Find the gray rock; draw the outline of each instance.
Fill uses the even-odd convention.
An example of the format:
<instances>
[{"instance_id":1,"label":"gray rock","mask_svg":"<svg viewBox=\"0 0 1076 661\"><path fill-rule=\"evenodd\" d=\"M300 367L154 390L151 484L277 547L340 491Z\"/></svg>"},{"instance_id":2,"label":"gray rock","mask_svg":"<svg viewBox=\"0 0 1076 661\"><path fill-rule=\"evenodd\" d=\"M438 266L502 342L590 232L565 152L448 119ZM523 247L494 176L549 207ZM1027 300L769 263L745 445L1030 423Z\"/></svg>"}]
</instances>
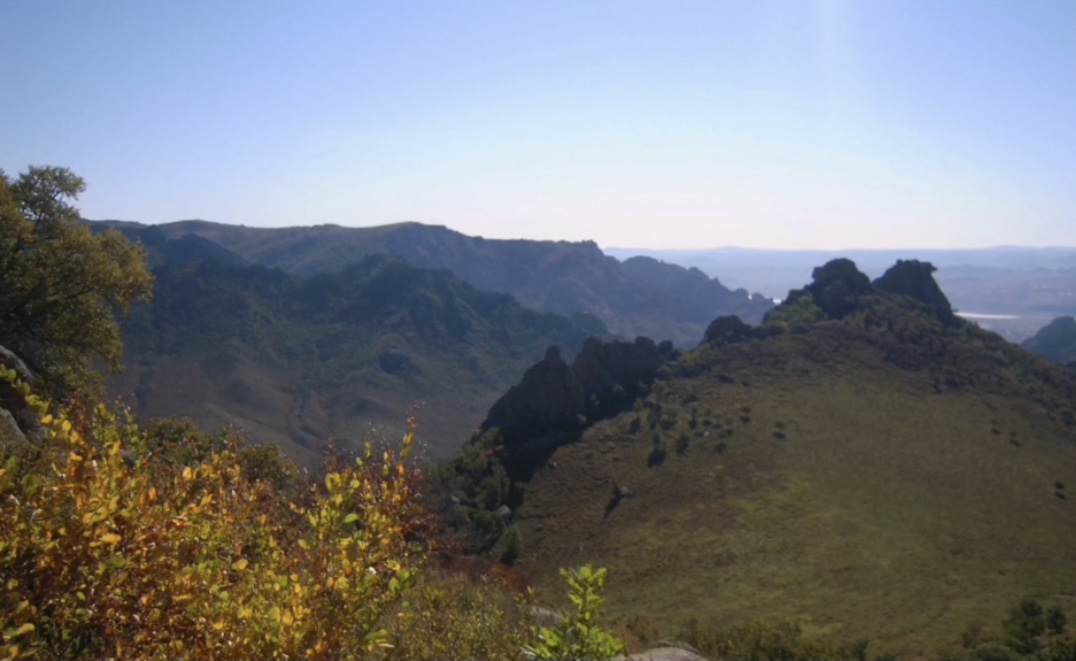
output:
<instances>
[{"instance_id":1,"label":"gray rock","mask_svg":"<svg viewBox=\"0 0 1076 661\"><path fill-rule=\"evenodd\" d=\"M547 608L536 606L531 606L529 610L537 625L543 627L551 628L556 626L563 621L563 617L557 612Z\"/></svg>"},{"instance_id":2,"label":"gray rock","mask_svg":"<svg viewBox=\"0 0 1076 661\"><path fill-rule=\"evenodd\" d=\"M675 646L660 646L638 653L622 657L618 657L620 661L708 661L697 653L683 647Z\"/></svg>"},{"instance_id":3,"label":"gray rock","mask_svg":"<svg viewBox=\"0 0 1076 661\"><path fill-rule=\"evenodd\" d=\"M0 438L8 438L17 442L24 443L28 441L19 426L10 412L4 409L0 408Z\"/></svg>"},{"instance_id":4,"label":"gray rock","mask_svg":"<svg viewBox=\"0 0 1076 661\"><path fill-rule=\"evenodd\" d=\"M0 410L7 414L0 423L0 427L7 431L12 424L20 432L18 435L12 434L15 438L28 439L35 439L39 437L41 432L37 417L26 402L23 394L5 379L0 379ZM33 383L34 375L20 358L13 352L0 345L0 369L8 370L12 369L16 372L18 380L24 383Z\"/></svg>"}]
</instances>

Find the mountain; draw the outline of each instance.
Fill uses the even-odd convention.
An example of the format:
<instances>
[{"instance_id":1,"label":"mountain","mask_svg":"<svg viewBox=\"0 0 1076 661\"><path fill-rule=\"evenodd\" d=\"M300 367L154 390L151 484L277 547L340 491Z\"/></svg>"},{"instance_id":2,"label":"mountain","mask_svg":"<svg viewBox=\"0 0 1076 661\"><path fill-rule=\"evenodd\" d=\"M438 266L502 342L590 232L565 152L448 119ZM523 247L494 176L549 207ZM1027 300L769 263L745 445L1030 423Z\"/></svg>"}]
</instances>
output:
<instances>
[{"instance_id":1,"label":"mountain","mask_svg":"<svg viewBox=\"0 0 1076 661\"><path fill-rule=\"evenodd\" d=\"M851 258L864 273L876 277L898 259L928 260L940 269L935 277L954 307L984 327L1017 342L1029 337L1052 318L1076 313L1076 248L1040 248L999 247L995 248L952 250L858 250L844 251L762 250L738 248L670 251L608 248L605 253L621 259L644 255L689 267L696 267L709 274L718 274L729 287L742 287L779 299L805 279L813 266L840 256Z\"/></svg>"},{"instance_id":2,"label":"mountain","mask_svg":"<svg viewBox=\"0 0 1076 661\"><path fill-rule=\"evenodd\" d=\"M348 448L367 438L372 425L394 438L403 431L408 414L417 406L420 439L435 458L452 452L476 427L495 398L552 344L573 355L587 337L608 335L600 321L582 314L569 317L525 309L508 295L479 291L445 271L418 269L393 256L368 256L338 272L301 277L253 263L206 239L191 235L170 239L150 236L146 242L157 279L153 302L135 308L123 322L126 372L110 379L110 392L128 400L140 416L189 416L206 429L233 423L260 442L275 442L304 462L319 454L329 438Z\"/></svg>"},{"instance_id":3,"label":"mountain","mask_svg":"<svg viewBox=\"0 0 1076 661\"><path fill-rule=\"evenodd\" d=\"M236 226L197 221L184 221L154 226L154 231L174 240L190 235L211 241L244 259L302 276L333 272L370 254L396 254L418 268L446 269L478 289L511 294L526 307L559 314L588 313L602 320L612 333L631 339L637 336L670 339L682 347L696 343L707 323L715 316L733 314L756 324L773 305L769 299L740 290L733 291L697 269L688 269L644 256L622 262L605 255L593 241L580 243L518 240L491 240L468 236L443 227L408 223L369 228L349 228L332 225L273 229ZM136 223L100 221L95 226L113 226L136 237L147 228Z\"/></svg>"},{"instance_id":4,"label":"mountain","mask_svg":"<svg viewBox=\"0 0 1076 661\"><path fill-rule=\"evenodd\" d=\"M1076 320L1071 316L1063 316L1055 319L1041 329L1032 337L1023 342L1021 346L1029 351L1052 361L1063 364L1071 364L1076 362Z\"/></svg>"},{"instance_id":5,"label":"mountain","mask_svg":"<svg viewBox=\"0 0 1076 661\"><path fill-rule=\"evenodd\" d=\"M513 400L539 403L560 397L541 374L559 373L549 356L493 407L522 413L488 420L445 471L458 513L480 534L500 536L487 546L547 590L556 590L557 568L588 563L609 567L608 608L627 621L650 622L672 637L693 618L708 628L797 619L809 633L869 641L871 657L939 658L976 624L987 626L1029 596L1070 610L1076 603L1076 510L1068 495L1076 481L1076 372L1054 365L954 315L932 276L931 264L901 261L873 282L849 260L835 260L814 270L811 284L793 292L758 328L729 317L714 320L700 346L657 366L647 394L587 420L570 434L560 433L544 456L531 451L564 416L550 415L546 425ZM481 511L507 504L499 527ZM512 466L519 458L531 462L524 472Z\"/></svg>"}]
</instances>

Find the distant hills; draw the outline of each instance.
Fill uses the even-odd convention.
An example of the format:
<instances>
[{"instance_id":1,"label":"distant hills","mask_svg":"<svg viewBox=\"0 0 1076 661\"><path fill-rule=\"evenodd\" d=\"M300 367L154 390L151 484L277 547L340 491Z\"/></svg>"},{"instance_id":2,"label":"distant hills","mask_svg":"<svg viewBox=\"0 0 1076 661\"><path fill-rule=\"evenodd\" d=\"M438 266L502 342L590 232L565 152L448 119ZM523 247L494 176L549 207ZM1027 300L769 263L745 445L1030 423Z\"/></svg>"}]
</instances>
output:
<instances>
[{"instance_id":1,"label":"distant hills","mask_svg":"<svg viewBox=\"0 0 1076 661\"><path fill-rule=\"evenodd\" d=\"M898 259L928 260L938 268L936 279L958 312L981 315L976 322L1019 343L1056 316L1076 314L1076 248L1044 248L998 247L982 249L946 250L857 250L835 251L803 250L763 250L736 248L671 251L609 248L604 252L622 259L645 255L687 267L696 267L711 275L719 274L725 283L734 287L743 287L779 299L802 282L814 266L838 257L850 258L869 276L876 277Z\"/></svg>"},{"instance_id":2,"label":"distant hills","mask_svg":"<svg viewBox=\"0 0 1076 661\"><path fill-rule=\"evenodd\" d=\"M1055 319L1041 329L1032 337L1024 341L1021 346L1026 349L1049 360L1062 364L1067 364L1076 367L1076 320L1071 316L1063 316Z\"/></svg>"},{"instance_id":3,"label":"distant hills","mask_svg":"<svg viewBox=\"0 0 1076 661\"><path fill-rule=\"evenodd\" d=\"M750 323L757 323L774 304L769 299L743 290L731 290L698 269L686 268L642 256L621 262L604 254L593 241L580 243L518 240L491 240L468 236L443 227L409 223L368 228L349 228L331 225L274 229L254 228L197 221L184 221L153 226L102 220L96 226L114 226L144 241L197 237L208 240L249 262L280 269L297 276L331 273L370 254L394 254L417 268L445 269L480 290L512 294L524 307L561 314L588 313L603 321L611 333L631 339L638 336L670 340L681 346L695 345L709 321L718 315L735 314Z\"/></svg>"},{"instance_id":4,"label":"distant hills","mask_svg":"<svg viewBox=\"0 0 1076 661\"><path fill-rule=\"evenodd\" d=\"M336 272L301 277L248 261L202 236L184 235L171 240L148 228L140 237L148 247L157 280L153 302L136 308L123 323L126 372L109 380L111 392L125 397L141 416L189 416L205 428L232 423L259 441L277 443L302 461L321 453L327 440L336 439L340 447L353 447L376 426L393 439L403 431L407 417L418 404L419 436L434 457L452 453L482 419L489 404L552 344L573 355L588 336L608 336L601 321L581 313L570 317L527 310L508 295L479 291L446 271L415 268L399 258L382 255L366 256Z\"/></svg>"},{"instance_id":5,"label":"distant hills","mask_svg":"<svg viewBox=\"0 0 1076 661\"><path fill-rule=\"evenodd\" d=\"M961 650L960 633L994 622L1022 599L1033 598L1068 609L1076 605L1076 513L1071 496L1076 474L1076 372L1046 361L954 315L926 263L901 261L873 282L849 260L835 260L813 270L811 283L796 290L756 328L729 317L713 321L701 346L654 365L652 348L592 348L571 367L549 355L503 398L445 474L459 504L457 517L471 517L479 532L500 534L488 547L549 590L556 589L557 568L589 562L610 568L609 606L628 621L653 622L671 637L692 617L704 628L795 620L815 634L868 640L871 658L954 658L974 655L975 637ZM480 512L503 502L513 510L500 529ZM646 368L645 377L624 368L629 363ZM632 382L612 383L604 376L617 374ZM535 415L550 410L547 425ZM559 391L549 383L576 384ZM570 380L543 377L571 373ZM572 411L585 415L573 424Z\"/></svg>"}]
</instances>

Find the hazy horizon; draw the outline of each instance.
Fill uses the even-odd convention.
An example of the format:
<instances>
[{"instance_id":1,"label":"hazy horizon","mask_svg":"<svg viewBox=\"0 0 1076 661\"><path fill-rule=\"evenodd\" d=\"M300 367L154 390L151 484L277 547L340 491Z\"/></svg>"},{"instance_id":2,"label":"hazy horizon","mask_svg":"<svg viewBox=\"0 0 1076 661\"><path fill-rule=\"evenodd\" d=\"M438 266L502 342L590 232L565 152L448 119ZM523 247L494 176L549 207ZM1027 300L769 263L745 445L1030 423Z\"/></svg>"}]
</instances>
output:
<instances>
[{"instance_id":1,"label":"hazy horizon","mask_svg":"<svg viewBox=\"0 0 1076 661\"><path fill-rule=\"evenodd\" d=\"M998 246L1056 246L1076 220L1076 3L842 1L623 3L215 3L66 2L0 4L0 20L13 28L0 47L10 65L0 72L0 119L8 129L0 145L0 167L13 176L33 164L65 165L86 179L89 187L79 204L84 216L158 223L184 217L263 227L327 224L373 226L413 221L491 238L594 241L604 248L640 245L649 249L878 250L979 249Z\"/></svg>"}]
</instances>

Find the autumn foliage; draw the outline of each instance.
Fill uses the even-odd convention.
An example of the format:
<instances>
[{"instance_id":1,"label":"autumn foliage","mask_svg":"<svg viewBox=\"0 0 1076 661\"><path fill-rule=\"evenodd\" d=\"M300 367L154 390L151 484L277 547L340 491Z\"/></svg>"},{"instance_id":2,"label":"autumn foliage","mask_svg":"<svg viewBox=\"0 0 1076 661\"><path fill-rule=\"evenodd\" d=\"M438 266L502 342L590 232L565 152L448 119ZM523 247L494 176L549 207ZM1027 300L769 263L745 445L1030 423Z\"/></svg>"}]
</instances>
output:
<instances>
[{"instance_id":1,"label":"autumn foliage","mask_svg":"<svg viewBox=\"0 0 1076 661\"><path fill-rule=\"evenodd\" d=\"M147 448L154 445L128 415L99 406L82 415L30 396L49 437L37 454L8 452L0 472L0 608L1 656L8 658L369 658L389 643L383 623L387 612L396 607L429 550L410 534L424 521L416 500L414 471L406 463L413 435L405 436L401 452L376 451L369 444L356 463L330 467L323 481L309 487L296 501L285 502L271 482L251 476L234 445L186 463Z\"/></svg>"}]
</instances>

